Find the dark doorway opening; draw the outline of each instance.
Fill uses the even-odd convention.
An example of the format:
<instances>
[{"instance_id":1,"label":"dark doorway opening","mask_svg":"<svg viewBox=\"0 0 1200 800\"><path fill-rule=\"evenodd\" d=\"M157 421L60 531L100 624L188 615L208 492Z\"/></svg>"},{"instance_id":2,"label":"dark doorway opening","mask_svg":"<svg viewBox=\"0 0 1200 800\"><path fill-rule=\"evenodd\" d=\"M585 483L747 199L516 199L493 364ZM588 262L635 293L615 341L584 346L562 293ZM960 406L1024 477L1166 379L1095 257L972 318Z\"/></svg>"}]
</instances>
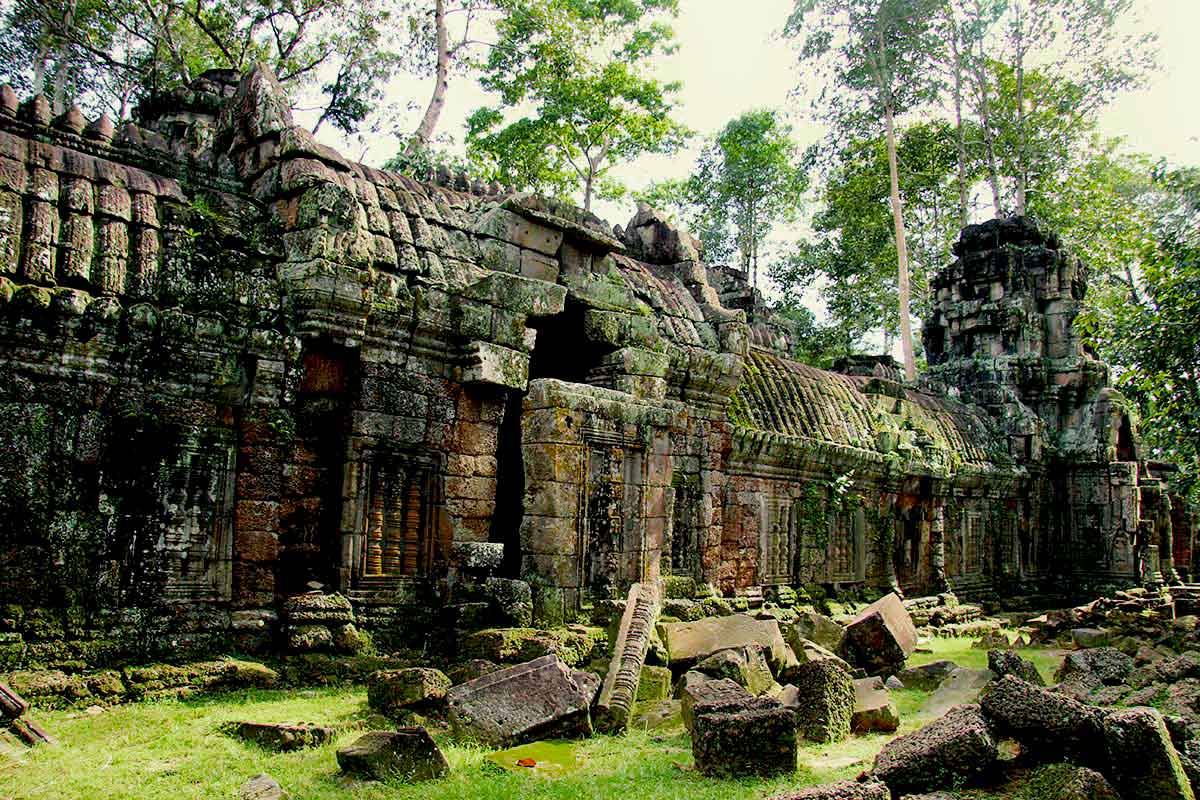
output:
<instances>
[{"instance_id":1,"label":"dark doorway opening","mask_svg":"<svg viewBox=\"0 0 1200 800\"><path fill-rule=\"evenodd\" d=\"M590 371L601 364L603 357L614 350L614 346L589 340L585 334L585 306L568 296L563 312L554 316L528 319L528 325L537 332L535 344L530 360L529 379L551 378L574 383L587 383Z\"/></svg>"}]
</instances>

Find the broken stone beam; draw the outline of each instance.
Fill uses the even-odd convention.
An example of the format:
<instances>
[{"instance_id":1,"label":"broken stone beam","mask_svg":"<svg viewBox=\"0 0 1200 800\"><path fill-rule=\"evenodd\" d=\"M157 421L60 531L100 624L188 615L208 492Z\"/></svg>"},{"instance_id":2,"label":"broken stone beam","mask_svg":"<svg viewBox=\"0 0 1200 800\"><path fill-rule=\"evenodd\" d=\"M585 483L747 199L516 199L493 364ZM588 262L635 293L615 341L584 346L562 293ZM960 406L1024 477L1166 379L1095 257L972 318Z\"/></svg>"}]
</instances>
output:
<instances>
[{"instance_id":1,"label":"broken stone beam","mask_svg":"<svg viewBox=\"0 0 1200 800\"><path fill-rule=\"evenodd\" d=\"M29 704L18 694L5 684L0 681L0 714L11 719L15 719L24 715L29 708Z\"/></svg>"},{"instance_id":2,"label":"broken stone beam","mask_svg":"<svg viewBox=\"0 0 1200 800\"><path fill-rule=\"evenodd\" d=\"M631 586L613 649L613 653L597 706L597 725L604 732L613 733L624 729L628 723L636 697L642 672L660 605L660 593L656 584L638 583Z\"/></svg>"},{"instance_id":3,"label":"broken stone beam","mask_svg":"<svg viewBox=\"0 0 1200 800\"><path fill-rule=\"evenodd\" d=\"M23 718L11 720L9 724L10 730L27 745L31 747L43 744L55 744L51 736L34 721Z\"/></svg>"},{"instance_id":4,"label":"broken stone beam","mask_svg":"<svg viewBox=\"0 0 1200 800\"><path fill-rule=\"evenodd\" d=\"M590 697L575 681L566 665L551 654L538 659L494 672L453 688L447 694L449 718L456 735L473 738L492 747L506 747L543 738L571 738L591 734Z\"/></svg>"}]
</instances>

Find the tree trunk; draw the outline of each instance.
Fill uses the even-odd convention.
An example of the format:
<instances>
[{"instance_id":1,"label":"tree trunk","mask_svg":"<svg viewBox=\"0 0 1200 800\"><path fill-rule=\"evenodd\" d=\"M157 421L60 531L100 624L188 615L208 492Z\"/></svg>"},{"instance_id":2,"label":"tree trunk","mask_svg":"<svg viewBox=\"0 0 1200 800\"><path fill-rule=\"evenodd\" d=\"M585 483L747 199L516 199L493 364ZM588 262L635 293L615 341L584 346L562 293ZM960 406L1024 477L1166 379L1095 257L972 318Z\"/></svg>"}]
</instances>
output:
<instances>
[{"instance_id":1,"label":"tree trunk","mask_svg":"<svg viewBox=\"0 0 1200 800\"><path fill-rule=\"evenodd\" d=\"M962 73L963 67L959 27L953 17L954 12L951 8L948 12L951 23L951 42L953 59L954 81L953 97L954 103L957 156L957 177L959 193L959 209L960 227L964 228L969 224L968 191L966 180L966 148L962 117Z\"/></svg>"},{"instance_id":2,"label":"tree trunk","mask_svg":"<svg viewBox=\"0 0 1200 800\"><path fill-rule=\"evenodd\" d=\"M588 173L585 179L584 204L583 203L584 210L590 212L595 176L595 170L589 167Z\"/></svg>"},{"instance_id":3,"label":"tree trunk","mask_svg":"<svg viewBox=\"0 0 1200 800\"><path fill-rule=\"evenodd\" d=\"M1024 105L1024 32L1020 1L1015 4L1016 24L1015 30L1016 42L1016 83L1017 129L1018 139L1016 159L1016 213L1023 216L1026 212L1026 185L1027 173L1026 140Z\"/></svg>"},{"instance_id":4,"label":"tree trunk","mask_svg":"<svg viewBox=\"0 0 1200 800\"><path fill-rule=\"evenodd\" d=\"M70 53L70 34L78 0L72 0L64 6L56 58L54 88L52 102L53 111L56 115L64 113L66 109L66 82Z\"/></svg>"},{"instance_id":5,"label":"tree trunk","mask_svg":"<svg viewBox=\"0 0 1200 800\"><path fill-rule=\"evenodd\" d=\"M436 41L437 55L434 90L421 121L413 137L410 141L407 150L410 155L427 148L432 140L438 122L443 109L448 88L450 57L445 15L445 0L436 0L435 9Z\"/></svg>"},{"instance_id":6,"label":"tree trunk","mask_svg":"<svg viewBox=\"0 0 1200 800\"><path fill-rule=\"evenodd\" d=\"M890 102L885 105L886 136L890 178L890 187L898 260L899 315L901 346L906 379L911 381L916 379L916 370L914 357L911 324L909 317L910 294L906 237L898 181L898 169L893 109Z\"/></svg>"}]
</instances>

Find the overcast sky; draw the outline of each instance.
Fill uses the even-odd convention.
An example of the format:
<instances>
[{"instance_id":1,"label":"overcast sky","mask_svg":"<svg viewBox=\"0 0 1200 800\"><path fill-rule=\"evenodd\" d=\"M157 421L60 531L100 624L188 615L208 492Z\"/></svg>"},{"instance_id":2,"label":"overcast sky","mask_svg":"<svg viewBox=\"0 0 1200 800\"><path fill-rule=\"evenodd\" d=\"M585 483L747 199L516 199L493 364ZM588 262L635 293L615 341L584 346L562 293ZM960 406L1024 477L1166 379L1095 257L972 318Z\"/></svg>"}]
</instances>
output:
<instances>
[{"instance_id":1,"label":"overcast sky","mask_svg":"<svg viewBox=\"0 0 1200 800\"><path fill-rule=\"evenodd\" d=\"M805 108L788 96L804 80L791 43L776 37L792 6L792 0L681 0L681 12L675 23L679 51L656 66L661 79L683 81L677 118L700 134L688 151L672 156L647 156L616 171L631 187L640 188L653 179L687 175L703 137L748 109L779 106L789 110L799 144L806 145L819 138L821 130L805 119ZM1200 164L1200 48L1196 44L1200 28L1200 0L1142 0L1142 15L1147 26L1159 35L1161 70L1152 76L1148 88L1121 98L1101 117L1102 130L1107 134L1127 137L1131 148L1178 163ZM452 135L460 148L464 122L469 113L490 99L469 77L453 81L439 129ZM380 164L398 149L391 134L368 137L364 142L347 143L323 129L322 138L370 164ZM428 98L429 83L400 76L387 87L389 100L401 106L409 103L421 109ZM597 211L614 223L624 224L634 211L631 200L614 204L599 202ZM420 110L408 114L404 129L414 128Z\"/></svg>"}]
</instances>

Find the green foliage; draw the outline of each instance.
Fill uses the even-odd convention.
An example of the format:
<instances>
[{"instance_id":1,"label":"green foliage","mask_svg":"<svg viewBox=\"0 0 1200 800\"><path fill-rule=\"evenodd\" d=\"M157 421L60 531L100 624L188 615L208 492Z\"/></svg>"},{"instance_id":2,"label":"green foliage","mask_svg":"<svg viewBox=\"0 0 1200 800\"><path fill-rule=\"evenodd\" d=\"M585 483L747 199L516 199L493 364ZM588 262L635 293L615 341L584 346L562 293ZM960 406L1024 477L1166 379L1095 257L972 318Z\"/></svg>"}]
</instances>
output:
<instances>
[{"instance_id":1,"label":"green foliage","mask_svg":"<svg viewBox=\"0 0 1200 800\"><path fill-rule=\"evenodd\" d=\"M1200 169L1157 166L1147 173L1145 160L1121 160L1102 153L1091 165L1091 192L1108 198L1108 204L1121 218L1093 233L1108 240L1090 243L1078 234L1092 255L1095 275L1087 309L1079 321L1080 331L1101 357L1112 363L1119 388L1136 403L1142 423L1143 458L1170 460L1186 468L1176 487L1197 499L1200 468L1200 360L1200 260Z\"/></svg>"},{"instance_id":2,"label":"green foliage","mask_svg":"<svg viewBox=\"0 0 1200 800\"><path fill-rule=\"evenodd\" d=\"M865 336L881 330L886 344L898 333L896 250L892 215L888 206L889 172L884 137L878 136L848 140L812 156L820 161L825 174L820 208L811 221L814 237L799 243L790 254L773 265L771 275L792 302L805 291L816 287L827 310L829 320L826 336L839 356L863 350ZM907 212L911 245L914 312L922 317L930 301L926 287L929 275L953 259L949 249L958 231L954 182L956 158L953 127L943 122L918 123L901 132L897 146L899 159L906 167L900 174L900 193Z\"/></svg>"},{"instance_id":3,"label":"green foliage","mask_svg":"<svg viewBox=\"0 0 1200 800\"><path fill-rule=\"evenodd\" d=\"M661 82L645 73L654 56L673 51L673 32L661 17L678 13L677 0L507 0L505 16L497 23L497 41L484 64L480 85L500 96L497 105L478 109L468 120L468 149L471 157L485 167L488 176L519 188L561 195L581 188L584 208L590 208L593 195L617 195L623 188L608 175L612 167L646 153L673 153L690 133L670 118L679 84Z\"/></svg>"},{"instance_id":4,"label":"green foliage","mask_svg":"<svg viewBox=\"0 0 1200 800\"><path fill-rule=\"evenodd\" d=\"M762 245L777 224L795 221L800 210L801 196L807 187L807 175L793 141L791 127L783 122L778 111L764 109L747 112L732 120L705 145L692 174L686 181L669 181L653 185L638 198L653 205L664 204L667 208L685 209L690 228L704 243L706 259L723 262L737 252L741 267L752 274L756 273Z\"/></svg>"},{"instance_id":5,"label":"green foliage","mask_svg":"<svg viewBox=\"0 0 1200 800\"><path fill-rule=\"evenodd\" d=\"M321 96L318 126L326 121L344 131L352 132L383 99L382 83L399 62L395 42L397 18L383 0L309 0L282 2L275 0L74 0L65 3L19 0L11 5L0 26L5 79L34 92L47 92L57 112L76 102L122 119L138 100L160 95L212 68L247 69L258 62L269 64L284 85L295 90L315 89Z\"/></svg>"}]
</instances>

